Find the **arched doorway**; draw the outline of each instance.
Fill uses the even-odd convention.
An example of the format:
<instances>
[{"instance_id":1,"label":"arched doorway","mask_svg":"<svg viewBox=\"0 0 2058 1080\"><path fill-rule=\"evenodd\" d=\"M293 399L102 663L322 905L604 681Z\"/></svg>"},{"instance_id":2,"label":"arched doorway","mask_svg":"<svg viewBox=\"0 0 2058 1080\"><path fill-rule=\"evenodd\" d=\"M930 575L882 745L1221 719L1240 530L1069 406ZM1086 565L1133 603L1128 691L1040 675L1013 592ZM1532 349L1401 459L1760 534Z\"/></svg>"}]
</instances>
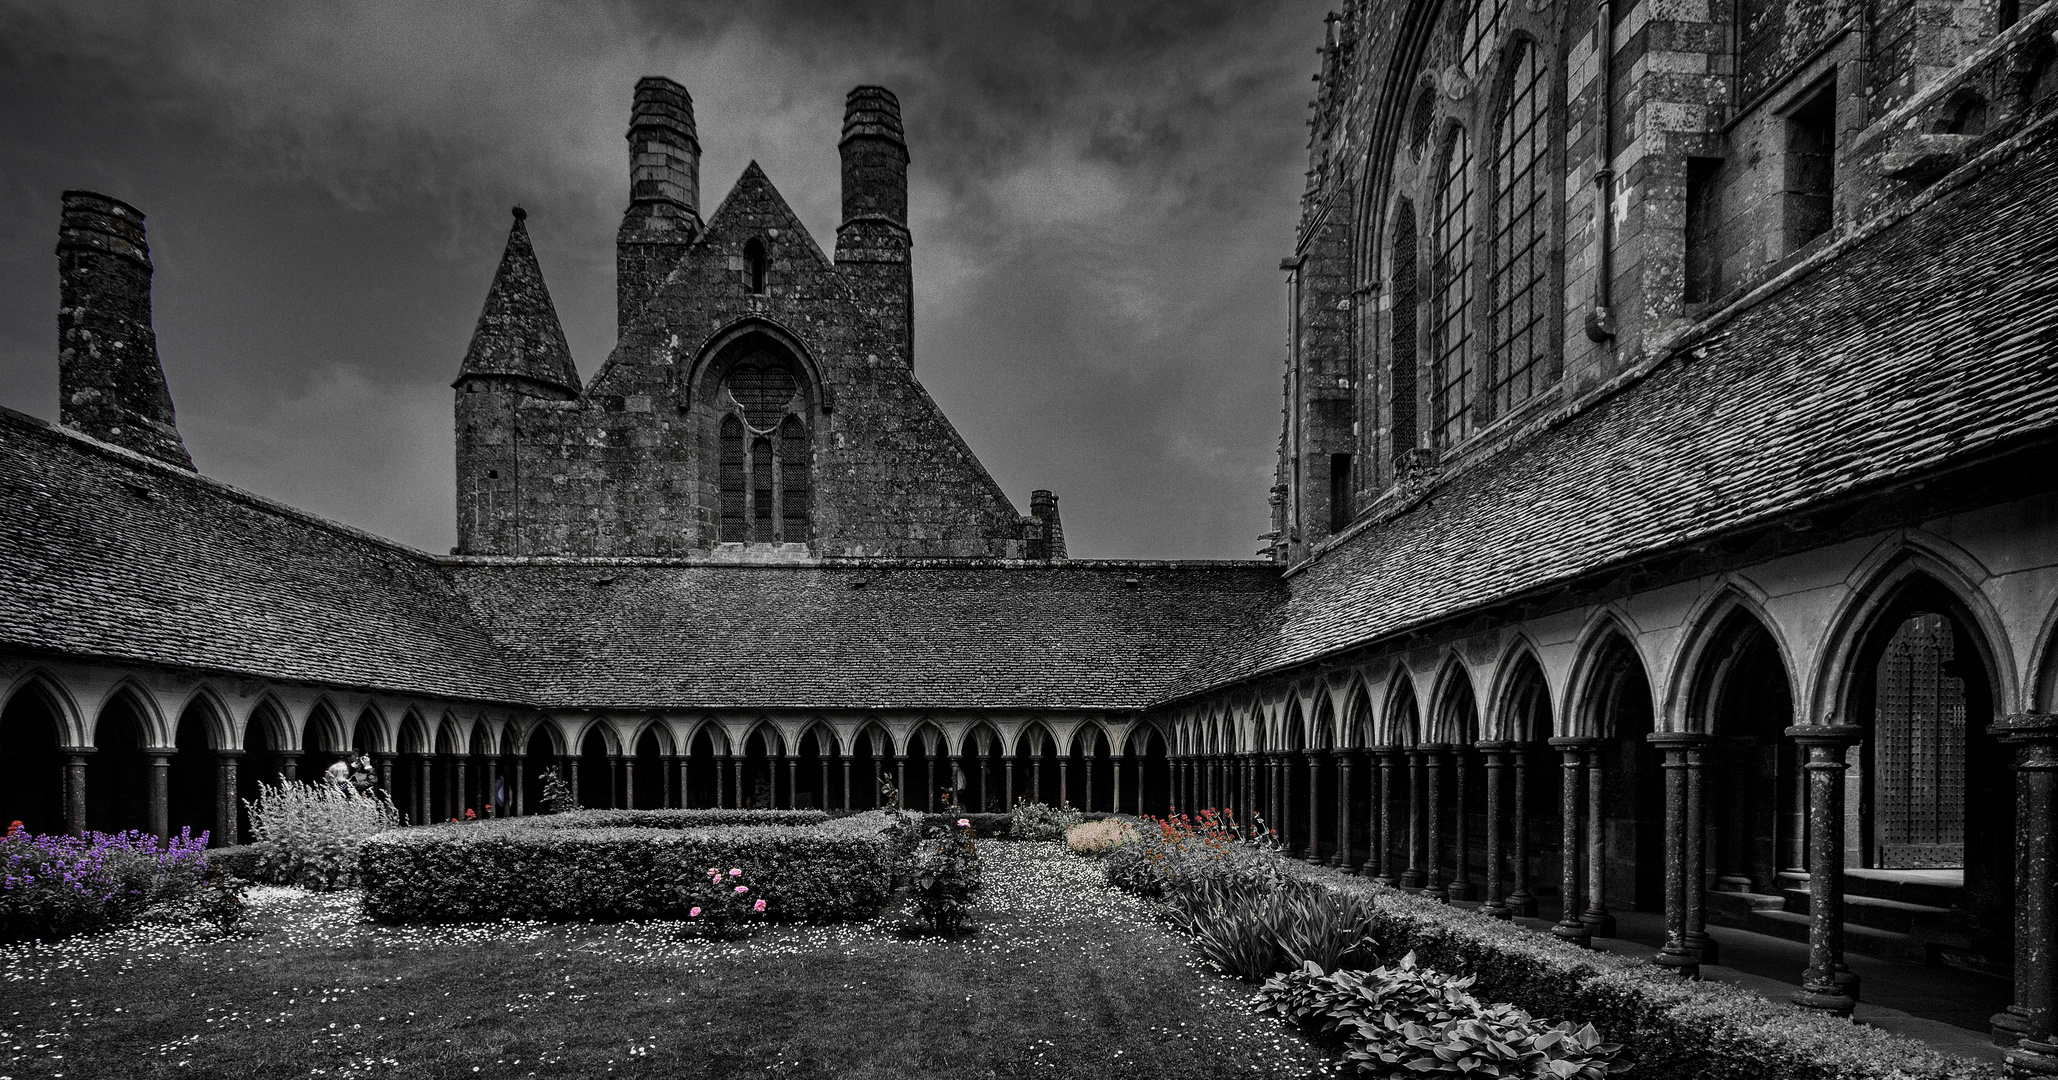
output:
<instances>
[{"instance_id":1,"label":"arched doorway","mask_svg":"<svg viewBox=\"0 0 2058 1080\"><path fill-rule=\"evenodd\" d=\"M1643 664L1624 635L1612 632L1597 650L1585 684L1586 730L1602 741L1597 751L1588 753L1584 815L1594 813L1592 787L1598 765L1601 794L1599 829L1590 819L1586 825L1587 858L1601 861L1600 895L1590 895L1582 920L1592 933L1612 937L1615 928L1610 908L1652 912L1664 911L1664 783L1660 754L1647 737L1654 731L1653 698ZM1588 892L1596 885L1589 865Z\"/></svg>"},{"instance_id":2,"label":"arched doorway","mask_svg":"<svg viewBox=\"0 0 2058 1080\"><path fill-rule=\"evenodd\" d=\"M148 731L142 708L130 691L123 690L104 706L94 730L95 752L88 757L86 787L88 828L101 833L150 829L150 764L145 752Z\"/></svg>"},{"instance_id":3,"label":"arched doorway","mask_svg":"<svg viewBox=\"0 0 2058 1080\"><path fill-rule=\"evenodd\" d=\"M1775 641L1759 620L1740 608L1726 616L1711 637L1690 692L1688 710L1715 740L1709 752L1708 791L1724 793L1708 803L1712 836L1707 856L1716 892L1778 895L1780 874L1804 874L1805 789L1796 746L1784 733L1793 722L1792 684ZM1727 919L1730 913L1718 907L1715 912Z\"/></svg>"},{"instance_id":4,"label":"arched doorway","mask_svg":"<svg viewBox=\"0 0 2058 1080\"><path fill-rule=\"evenodd\" d=\"M30 833L52 834L65 832L64 781L66 758L61 749L63 738L61 715L49 690L34 681L18 690L0 709L0 827L18 819Z\"/></svg>"},{"instance_id":5,"label":"arched doorway","mask_svg":"<svg viewBox=\"0 0 2058 1080\"><path fill-rule=\"evenodd\" d=\"M852 807L862 810L885 808L887 804L883 791L884 784L893 774L891 755L893 751L890 739L884 731L875 725L868 725L857 737L853 749L853 778Z\"/></svg>"},{"instance_id":6,"label":"arched doorway","mask_svg":"<svg viewBox=\"0 0 2058 1080\"><path fill-rule=\"evenodd\" d=\"M523 804L527 813L541 813L545 811L543 794L544 779L550 769L559 767L558 756L560 752L547 724L538 724L528 735L524 752L525 766Z\"/></svg>"},{"instance_id":7,"label":"arched doorway","mask_svg":"<svg viewBox=\"0 0 2058 1080\"><path fill-rule=\"evenodd\" d=\"M201 698L188 705L181 713L174 739L175 750L168 767L167 822L170 835L176 836L184 828L193 838L209 832L211 844L219 846L235 843L235 838L216 820L219 809L218 782L220 771L214 740L215 713L211 705Z\"/></svg>"},{"instance_id":8,"label":"arched doorway","mask_svg":"<svg viewBox=\"0 0 2058 1080\"><path fill-rule=\"evenodd\" d=\"M596 728L587 732L581 744L578 766L577 800L579 807L591 809L611 809L615 807L615 783L613 762L605 735Z\"/></svg>"},{"instance_id":9,"label":"arched doorway","mask_svg":"<svg viewBox=\"0 0 2058 1080\"><path fill-rule=\"evenodd\" d=\"M630 790L634 809L660 809L668 805L669 782L666 774L664 749L657 730L649 726L637 737L634 756L631 763Z\"/></svg>"},{"instance_id":10,"label":"arched doorway","mask_svg":"<svg viewBox=\"0 0 2058 1080\"><path fill-rule=\"evenodd\" d=\"M1563 871L1562 824L1562 775L1558 754L1547 746L1554 729L1548 684L1534 655L1525 651L1516 661L1508 683L1504 736L1510 745L1507 762L1510 778L1509 804L1514 812L1507 839L1509 881L1506 901L1511 914L1523 917L1545 916L1555 921L1561 918L1563 898L1557 894ZM1545 892L1556 897L1552 910L1544 911L1537 898Z\"/></svg>"},{"instance_id":11,"label":"arched doorway","mask_svg":"<svg viewBox=\"0 0 2058 1080\"><path fill-rule=\"evenodd\" d=\"M746 740L742 771L741 806L752 809L771 809L778 805L779 779L773 766L781 748L776 745L777 734L766 727L761 726L750 734Z\"/></svg>"}]
</instances>

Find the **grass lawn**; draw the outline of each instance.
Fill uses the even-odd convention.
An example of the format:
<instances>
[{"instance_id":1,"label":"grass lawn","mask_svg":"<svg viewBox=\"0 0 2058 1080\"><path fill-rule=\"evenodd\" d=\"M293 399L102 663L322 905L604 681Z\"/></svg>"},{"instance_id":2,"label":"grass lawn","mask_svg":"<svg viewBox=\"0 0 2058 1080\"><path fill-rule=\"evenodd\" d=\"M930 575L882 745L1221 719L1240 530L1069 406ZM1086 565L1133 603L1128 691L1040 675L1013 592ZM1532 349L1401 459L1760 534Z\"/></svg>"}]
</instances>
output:
<instances>
[{"instance_id":1,"label":"grass lawn","mask_svg":"<svg viewBox=\"0 0 2058 1080\"><path fill-rule=\"evenodd\" d=\"M146 927L43 945L0 948L0 1077L437 1077L598 1076L651 1077L1302 1077L1333 1072L1327 1053L1245 1007L1253 988L1204 968L1182 937L1150 917L1141 901L1102 886L1100 868L1053 845L981 842L987 885L973 938L902 940L888 923L772 928L745 942L708 942L671 923L382 927L361 919L355 893L312 895L280 888L255 892L249 928L227 938L184 928Z\"/></svg>"}]
</instances>

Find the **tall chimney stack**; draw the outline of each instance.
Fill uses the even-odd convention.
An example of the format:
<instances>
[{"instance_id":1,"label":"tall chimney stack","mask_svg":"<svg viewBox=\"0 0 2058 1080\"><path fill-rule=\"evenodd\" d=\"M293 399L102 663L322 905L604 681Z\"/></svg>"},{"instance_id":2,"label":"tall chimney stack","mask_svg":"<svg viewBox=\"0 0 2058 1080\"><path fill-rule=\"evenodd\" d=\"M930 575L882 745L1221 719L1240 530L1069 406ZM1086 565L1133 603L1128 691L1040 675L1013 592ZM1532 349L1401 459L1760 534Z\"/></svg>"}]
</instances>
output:
<instances>
[{"instance_id":1,"label":"tall chimney stack","mask_svg":"<svg viewBox=\"0 0 2058 1080\"><path fill-rule=\"evenodd\" d=\"M657 292L663 281L703 228L699 212L699 147L691 98L684 86L663 77L645 77L637 82L627 138L630 147L631 199L618 234L618 328L625 330L632 318Z\"/></svg>"},{"instance_id":2,"label":"tall chimney stack","mask_svg":"<svg viewBox=\"0 0 2058 1080\"><path fill-rule=\"evenodd\" d=\"M88 191L65 191L57 250L60 276L59 339L60 423L93 437L192 470L194 466L175 424L174 409L158 357L152 319L151 282L153 272L142 213L119 200Z\"/></svg>"},{"instance_id":3,"label":"tall chimney stack","mask_svg":"<svg viewBox=\"0 0 2058 1080\"><path fill-rule=\"evenodd\" d=\"M911 237L907 222L909 157L897 97L882 86L859 86L848 92L841 141L842 222L838 228L835 259L839 267L858 285L858 294L878 339L864 344L913 367Z\"/></svg>"}]
</instances>

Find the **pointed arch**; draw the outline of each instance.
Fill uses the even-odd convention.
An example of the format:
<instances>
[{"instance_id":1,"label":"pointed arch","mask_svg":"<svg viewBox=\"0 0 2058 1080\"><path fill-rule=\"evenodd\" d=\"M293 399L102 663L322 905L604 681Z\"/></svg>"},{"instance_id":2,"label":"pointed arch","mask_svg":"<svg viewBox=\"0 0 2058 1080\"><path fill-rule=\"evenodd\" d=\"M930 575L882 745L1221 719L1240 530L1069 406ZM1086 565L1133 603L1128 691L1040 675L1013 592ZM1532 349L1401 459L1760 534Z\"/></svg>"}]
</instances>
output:
<instances>
[{"instance_id":1,"label":"pointed arch","mask_svg":"<svg viewBox=\"0 0 2058 1080\"><path fill-rule=\"evenodd\" d=\"M140 724L145 746L170 746L170 725L160 712L155 697L133 677L124 676L103 697L100 707L94 716L90 745L101 746L102 725L110 715L118 715L115 710L125 708L133 710L135 720Z\"/></svg>"},{"instance_id":2,"label":"pointed arch","mask_svg":"<svg viewBox=\"0 0 2058 1080\"><path fill-rule=\"evenodd\" d=\"M340 755L349 747L349 733L343 726L338 711L326 695L316 699L299 726L300 732L299 746L303 753L311 754Z\"/></svg>"},{"instance_id":3,"label":"pointed arch","mask_svg":"<svg viewBox=\"0 0 2058 1080\"><path fill-rule=\"evenodd\" d=\"M82 746L89 742L83 710L64 682L46 669L34 666L14 679L0 698L0 711L24 698L24 694L34 695L42 705L50 710L58 726L58 735L61 745Z\"/></svg>"},{"instance_id":4,"label":"pointed arch","mask_svg":"<svg viewBox=\"0 0 2058 1080\"><path fill-rule=\"evenodd\" d=\"M234 728L233 713L217 688L204 681L188 695L176 714L182 727L190 711L199 706L202 710L197 717L204 723L208 747L215 750L240 748Z\"/></svg>"},{"instance_id":5,"label":"pointed arch","mask_svg":"<svg viewBox=\"0 0 2058 1080\"><path fill-rule=\"evenodd\" d=\"M1387 747L1412 747L1421 745L1425 740L1412 672L1404 665L1397 663L1389 679L1379 745Z\"/></svg>"},{"instance_id":6,"label":"pointed arch","mask_svg":"<svg viewBox=\"0 0 2058 1080\"><path fill-rule=\"evenodd\" d=\"M1877 623L1882 612L1913 589L1934 587L1933 600L1975 632L1970 635L1996 704L2022 700L2014 665L2003 660L2013 655L2005 624L1975 582L1976 563L1959 551L1931 538L1914 532L1876 548L1855 572L1853 590L1829 622L1806 699L1812 715L1796 720L1800 723L1821 723L1848 712L1854 681L1860 677L1853 662L1865 645L1866 631Z\"/></svg>"},{"instance_id":7,"label":"pointed arch","mask_svg":"<svg viewBox=\"0 0 2058 1080\"><path fill-rule=\"evenodd\" d=\"M63 750L83 744L84 738L72 704L59 681L40 669L33 669L12 681L0 701L0 821L20 821L33 833L62 833L69 827L63 778L67 760Z\"/></svg>"},{"instance_id":8,"label":"pointed arch","mask_svg":"<svg viewBox=\"0 0 2058 1080\"><path fill-rule=\"evenodd\" d=\"M1548 680L1533 644L1525 637L1518 636L1497 667L1495 689L1489 698L1494 704L1483 720L1483 727L1491 739L1528 743L1544 741L1555 735L1551 705L1552 695Z\"/></svg>"},{"instance_id":9,"label":"pointed arch","mask_svg":"<svg viewBox=\"0 0 2058 1080\"><path fill-rule=\"evenodd\" d=\"M387 738L388 733L383 714L375 703L369 701L360 711L352 727L350 744L353 749L361 749L369 753L383 753L390 748Z\"/></svg>"},{"instance_id":10,"label":"pointed arch","mask_svg":"<svg viewBox=\"0 0 2058 1080\"><path fill-rule=\"evenodd\" d=\"M433 752L433 738L425 719L417 708L410 707L402 717L397 744L399 753L422 754Z\"/></svg>"},{"instance_id":11,"label":"pointed arch","mask_svg":"<svg viewBox=\"0 0 2058 1080\"><path fill-rule=\"evenodd\" d=\"M1434 687L1428 729L1428 742L1452 745L1471 745L1479 740L1480 726L1476 700L1469 671L1460 657L1454 653L1447 657L1438 674Z\"/></svg>"}]
</instances>

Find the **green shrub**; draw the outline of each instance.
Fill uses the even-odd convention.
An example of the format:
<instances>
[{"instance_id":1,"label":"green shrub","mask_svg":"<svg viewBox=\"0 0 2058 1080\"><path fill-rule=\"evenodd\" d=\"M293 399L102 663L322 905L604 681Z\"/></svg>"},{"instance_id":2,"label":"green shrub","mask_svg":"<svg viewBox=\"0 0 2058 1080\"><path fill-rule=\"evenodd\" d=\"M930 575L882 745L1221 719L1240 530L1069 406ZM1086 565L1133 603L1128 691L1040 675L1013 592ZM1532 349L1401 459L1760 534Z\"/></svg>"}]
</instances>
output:
<instances>
[{"instance_id":1,"label":"green shrub","mask_svg":"<svg viewBox=\"0 0 2058 1080\"><path fill-rule=\"evenodd\" d=\"M53 938L120 927L138 922L208 922L227 930L244 916L239 883L208 863L206 853L207 833L195 838L185 829L162 845L155 836L135 832L75 836L31 834L14 821L0 841L0 942Z\"/></svg>"},{"instance_id":2,"label":"green shrub","mask_svg":"<svg viewBox=\"0 0 2058 1080\"><path fill-rule=\"evenodd\" d=\"M982 885L977 847L969 820L961 818L950 827L931 829L917 847L911 868L910 897L905 912L908 917L925 922L937 932L948 935L960 932L968 923L972 904Z\"/></svg>"},{"instance_id":3,"label":"green shrub","mask_svg":"<svg viewBox=\"0 0 2058 1080\"><path fill-rule=\"evenodd\" d=\"M1011 839L1031 841L1058 841L1063 839L1067 831L1085 820L1078 811L1057 808L1037 802L1019 800L1011 813L1008 834Z\"/></svg>"},{"instance_id":4,"label":"green shrub","mask_svg":"<svg viewBox=\"0 0 2058 1080\"><path fill-rule=\"evenodd\" d=\"M1140 835L1135 826L1119 818L1106 818L1096 821L1086 822L1068 829L1065 838L1067 845L1077 853L1091 855L1106 855L1120 847L1139 843Z\"/></svg>"},{"instance_id":5,"label":"green shrub","mask_svg":"<svg viewBox=\"0 0 2058 1080\"><path fill-rule=\"evenodd\" d=\"M558 766L550 766L541 773L540 811L544 814L557 814L577 810L577 805L569 784Z\"/></svg>"},{"instance_id":6,"label":"green shrub","mask_svg":"<svg viewBox=\"0 0 2058 1080\"><path fill-rule=\"evenodd\" d=\"M260 881L259 870L263 853L254 843L207 849L207 865L223 874L248 881Z\"/></svg>"},{"instance_id":7,"label":"green shrub","mask_svg":"<svg viewBox=\"0 0 2058 1080\"><path fill-rule=\"evenodd\" d=\"M1249 865L1216 867L1211 872L1179 879L1167 897L1174 922L1191 937L1202 954L1226 973L1252 981L1307 963L1329 969L1377 962L1376 943L1370 930L1371 905L1361 898L1335 894L1314 883L1282 875L1268 866Z\"/></svg>"},{"instance_id":8,"label":"green shrub","mask_svg":"<svg viewBox=\"0 0 2058 1080\"><path fill-rule=\"evenodd\" d=\"M692 828L538 827L536 818L517 818L471 824L434 826L386 833L366 843L359 857L367 912L377 920L392 922L465 922L507 918L557 921L685 918L696 902L698 884L711 867L741 868L751 877L756 898L767 900L766 918L777 921L824 922L866 917L877 911L890 886L888 851L880 835L838 835L823 829L757 825Z\"/></svg>"},{"instance_id":9,"label":"green shrub","mask_svg":"<svg viewBox=\"0 0 2058 1080\"><path fill-rule=\"evenodd\" d=\"M619 809L584 809L507 819L522 826L539 829L618 828L689 829L717 826L818 826L832 819L827 813L811 810L769 810L704 808L700 809L629 810Z\"/></svg>"},{"instance_id":10,"label":"green shrub","mask_svg":"<svg viewBox=\"0 0 2058 1080\"><path fill-rule=\"evenodd\" d=\"M1597 1027L1625 1045L1638 1077L1688 1080L1969 1080L1992 1075L1981 1063L1943 1055L1922 1044L1841 1019L1804 1011L1725 983L1684 980L1647 962L1567 945L1545 934L1330 871L1308 868L1306 874L1341 892L1377 898L1372 930L1390 950L1413 952L1423 963L1442 970L1469 972L1477 979L1470 991L1482 999L1512 1002L1532 1012Z\"/></svg>"},{"instance_id":11,"label":"green shrub","mask_svg":"<svg viewBox=\"0 0 2058 1080\"><path fill-rule=\"evenodd\" d=\"M1005 813L950 814L943 813L924 814L921 824L924 831L934 828L951 828L960 820L968 820L974 836L979 839L1010 838L1014 815Z\"/></svg>"},{"instance_id":12,"label":"green shrub","mask_svg":"<svg viewBox=\"0 0 2058 1080\"><path fill-rule=\"evenodd\" d=\"M1418 967L1411 953L1396 966L1367 972L1325 971L1313 962L1269 980L1259 992L1260 1009L1343 1044L1344 1058L1362 1072L1389 1075L1489 1076L1543 1080L1594 1080L1629 1067L1619 1059L1620 1045L1603 1043L1592 1025L1548 1024L1511 1005L1484 1005L1465 990L1473 981Z\"/></svg>"},{"instance_id":13,"label":"green shrub","mask_svg":"<svg viewBox=\"0 0 2058 1080\"><path fill-rule=\"evenodd\" d=\"M385 793L377 791L368 794L333 784L283 782L276 784L260 784L258 798L246 802L256 852L253 879L281 885L296 885L320 891L356 885L358 847L367 837L399 826L400 815Z\"/></svg>"}]
</instances>

